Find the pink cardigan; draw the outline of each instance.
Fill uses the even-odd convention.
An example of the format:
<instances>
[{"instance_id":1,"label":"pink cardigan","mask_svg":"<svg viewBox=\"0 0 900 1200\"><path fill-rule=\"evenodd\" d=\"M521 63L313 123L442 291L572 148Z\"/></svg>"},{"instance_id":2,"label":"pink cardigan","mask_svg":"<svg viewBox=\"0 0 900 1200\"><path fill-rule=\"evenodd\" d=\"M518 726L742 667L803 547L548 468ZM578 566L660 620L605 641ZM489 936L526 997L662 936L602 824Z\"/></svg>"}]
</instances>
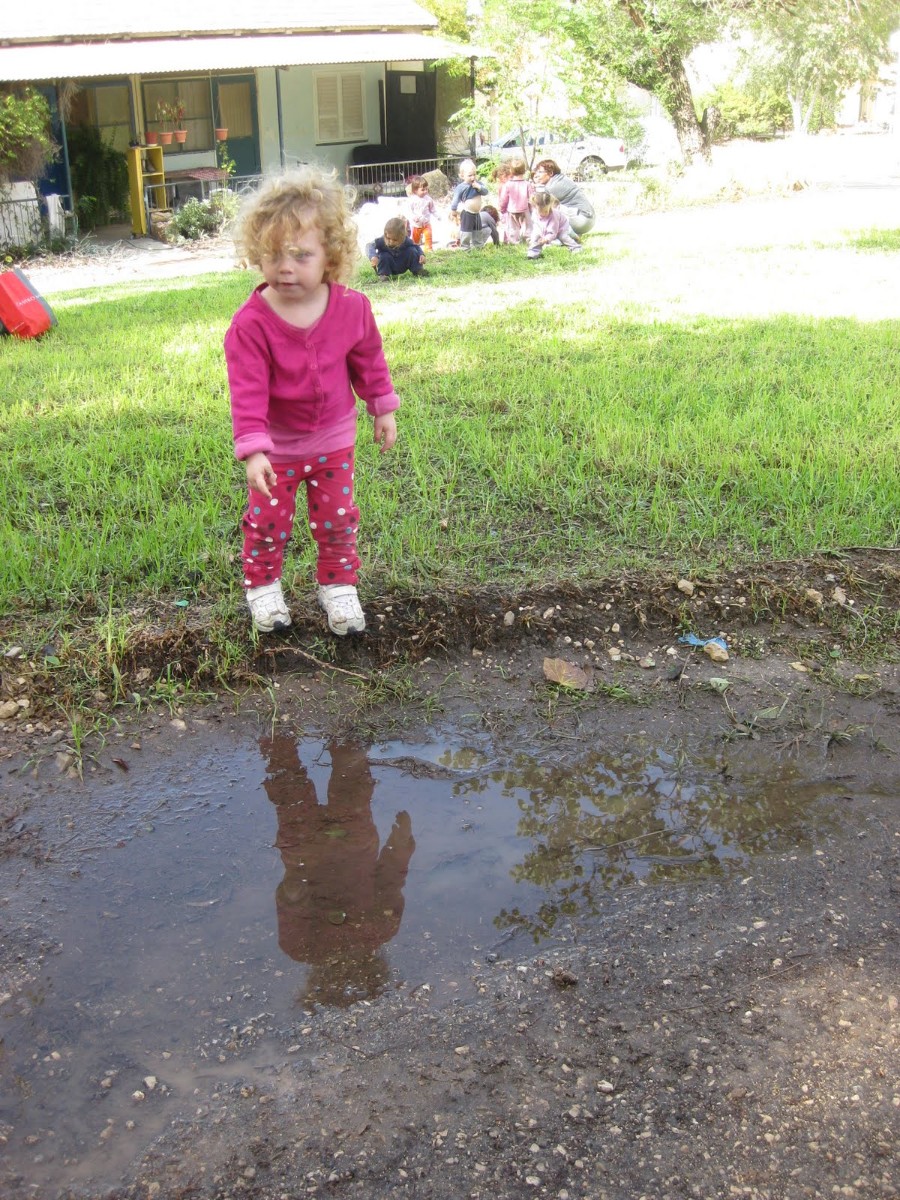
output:
<instances>
[{"instance_id":1,"label":"pink cardigan","mask_svg":"<svg viewBox=\"0 0 900 1200\"><path fill-rule=\"evenodd\" d=\"M351 447L355 443L357 393L371 416L384 415L399 407L369 301L363 294L336 284L329 285L329 298L325 313L310 329L299 329L280 318L259 294L266 285L261 283L236 313L224 339L236 457L242 460L259 451L277 462Z\"/></svg>"}]
</instances>

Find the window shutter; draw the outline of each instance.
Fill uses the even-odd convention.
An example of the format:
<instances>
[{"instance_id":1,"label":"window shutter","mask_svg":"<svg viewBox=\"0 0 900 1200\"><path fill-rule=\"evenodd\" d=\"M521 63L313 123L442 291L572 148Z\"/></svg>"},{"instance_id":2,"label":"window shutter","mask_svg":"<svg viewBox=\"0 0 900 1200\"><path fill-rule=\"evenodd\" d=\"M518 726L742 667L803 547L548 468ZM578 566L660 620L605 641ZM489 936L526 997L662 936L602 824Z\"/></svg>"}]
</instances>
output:
<instances>
[{"instance_id":1,"label":"window shutter","mask_svg":"<svg viewBox=\"0 0 900 1200\"><path fill-rule=\"evenodd\" d=\"M363 105L362 78L358 75L341 75L342 125L341 135L344 140L362 140L365 136Z\"/></svg>"},{"instance_id":2,"label":"window shutter","mask_svg":"<svg viewBox=\"0 0 900 1200\"><path fill-rule=\"evenodd\" d=\"M317 76L316 81L316 141L321 142L336 142L340 140L339 81L338 76Z\"/></svg>"}]
</instances>

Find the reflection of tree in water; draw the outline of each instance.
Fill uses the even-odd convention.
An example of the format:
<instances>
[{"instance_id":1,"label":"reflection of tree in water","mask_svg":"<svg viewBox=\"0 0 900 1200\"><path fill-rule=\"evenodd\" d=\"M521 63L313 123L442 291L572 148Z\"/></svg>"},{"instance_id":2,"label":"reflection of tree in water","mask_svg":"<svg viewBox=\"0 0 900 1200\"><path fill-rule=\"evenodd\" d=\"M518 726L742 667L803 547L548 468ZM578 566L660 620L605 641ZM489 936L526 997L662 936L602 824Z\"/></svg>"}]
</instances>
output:
<instances>
[{"instance_id":1,"label":"reflection of tree in water","mask_svg":"<svg viewBox=\"0 0 900 1200\"><path fill-rule=\"evenodd\" d=\"M278 824L276 843L284 863L284 876L276 891L279 945L286 955L311 966L302 998L339 1007L379 995L386 985L390 970L379 948L393 938L399 930L404 907L403 888L414 847L409 814L399 812L384 847L379 850L379 836L370 810L374 786L365 751L358 746L330 743L331 769L325 804L319 805L315 788L300 760L296 743L289 737L278 736L260 741L269 771L263 787L276 809Z\"/></svg>"},{"instance_id":2,"label":"reflection of tree in water","mask_svg":"<svg viewBox=\"0 0 900 1200\"><path fill-rule=\"evenodd\" d=\"M803 837L802 809L818 792L783 779L761 779L737 792L713 760L691 763L695 778L685 779L672 756L659 751L642 754L589 754L573 765L549 765L524 754L507 767L459 784L460 794L499 789L503 795L516 796L521 813L516 832L534 844L511 874L516 881L530 883L550 894L534 914L503 909L494 921L499 928L516 927L530 932L536 941L548 934L562 916L578 913L595 914L602 892L639 881L668 882L720 874L751 855L796 845Z\"/></svg>"}]
</instances>

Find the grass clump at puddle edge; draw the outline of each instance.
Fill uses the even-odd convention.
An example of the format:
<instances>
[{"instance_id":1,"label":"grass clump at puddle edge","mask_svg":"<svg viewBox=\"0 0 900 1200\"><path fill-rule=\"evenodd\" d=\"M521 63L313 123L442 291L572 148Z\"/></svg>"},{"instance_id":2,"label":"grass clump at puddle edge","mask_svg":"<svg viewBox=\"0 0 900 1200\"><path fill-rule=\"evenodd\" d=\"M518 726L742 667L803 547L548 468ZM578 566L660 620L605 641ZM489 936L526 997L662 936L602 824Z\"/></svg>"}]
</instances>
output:
<instances>
[{"instance_id":1,"label":"grass clump at puddle edge","mask_svg":"<svg viewBox=\"0 0 900 1200\"><path fill-rule=\"evenodd\" d=\"M380 319L389 360L402 402L399 445L388 457L378 455L360 426L358 471L366 595L410 596L497 585L510 589L596 581L625 570L703 569L803 557L831 547L895 545L898 533L896 474L898 455L896 323L798 319L656 321L598 315L590 300L543 303L540 288L504 302L501 281L533 278L533 265L511 252L434 256L432 278L379 289L360 276ZM165 284L96 289L54 299L60 325L42 342L4 342L0 429L9 468L0 479L0 625L4 644L53 645L52 659L91 678L132 658L149 627L171 626L203 604L211 632L201 675L223 680L253 657L236 575L244 470L233 460L222 339L228 322L256 278L236 273ZM593 246L580 256L547 255L540 276L591 273L602 256ZM311 590L312 550L299 534L286 573L287 582ZM442 297L456 297L451 320L442 311Z\"/></svg>"}]
</instances>

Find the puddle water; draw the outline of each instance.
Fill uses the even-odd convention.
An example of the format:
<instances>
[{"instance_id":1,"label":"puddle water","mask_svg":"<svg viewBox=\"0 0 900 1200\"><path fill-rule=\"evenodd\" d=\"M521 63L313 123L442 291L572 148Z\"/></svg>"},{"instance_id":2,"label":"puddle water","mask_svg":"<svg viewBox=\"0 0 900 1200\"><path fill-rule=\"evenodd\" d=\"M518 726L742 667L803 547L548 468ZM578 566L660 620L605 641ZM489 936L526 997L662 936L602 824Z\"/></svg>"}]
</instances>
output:
<instances>
[{"instance_id":1,"label":"puddle water","mask_svg":"<svg viewBox=\"0 0 900 1200\"><path fill-rule=\"evenodd\" d=\"M17 888L4 898L7 926L43 938L41 977L24 991L0 998L0 1133L6 1138L7 1182L30 1194L104 1175L110 1180L173 1118L173 1103L190 1104L193 1091L243 1079L285 1057L278 1033L294 1038L310 1007L376 1000L387 989L428 989L432 1005L470 997L473 966L518 953L594 918L616 890L641 883L664 886L745 869L751 855L800 847L813 825L819 831L838 819L824 786L806 784L763 758L728 781L714 760L681 764L661 749L495 758L491 746L382 744L371 747L277 736L196 755L180 772L144 765L99 791L92 829L72 833L67 851L79 864L64 880Z\"/></svg>"}]
</instances>

